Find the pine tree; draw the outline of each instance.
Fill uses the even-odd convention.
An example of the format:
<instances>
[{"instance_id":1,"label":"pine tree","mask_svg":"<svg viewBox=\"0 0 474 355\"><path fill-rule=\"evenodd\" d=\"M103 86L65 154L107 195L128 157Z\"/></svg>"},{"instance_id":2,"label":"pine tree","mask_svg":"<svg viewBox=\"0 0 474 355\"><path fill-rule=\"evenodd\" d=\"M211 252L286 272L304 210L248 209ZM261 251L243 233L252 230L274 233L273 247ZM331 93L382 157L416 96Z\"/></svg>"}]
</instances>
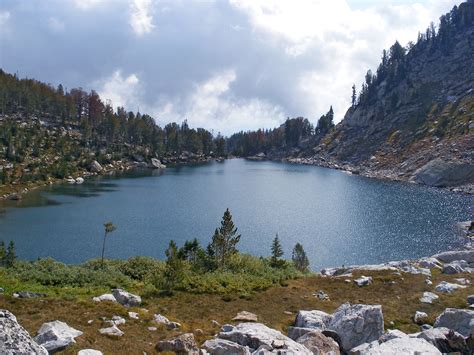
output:
<instances>
[{"instance_id":1,"label":"pine tree","mask_svg":"<svg viewBox=\"0 0 474 355\"><path fill-rule=\"evenodd\" d=\"M222 219L220 228L215 230L212 240L211 244L214 255L216 260L219 267L224 268L229 257L234 254L238 252L236 246L240 239L241 235L237 235L237 229L234 224L232 220L232 216L229 210L230 209L226 209Z\"/></svg>"},{"instance_id":2,"label":"pine tree","mask_svg":"<svg viewBox=\"0 0 474 355\"><path fill-rule=\"evenodd\" d=\"M160 286L166 291L170 293L177 288L182 281L184 277L184 264L183 260L179 256L179 252L176 243L172 240L171 240L168 248L165 253L167 259L163 277L163 281Z\"/></svg>"},{"instance_id":3,"label":"pine tree","mask_svg":"<svg viewBox=\"0 0 474 355\"><path fill-rule=\"evenodd\" d=\"M5 259L5 266L8 267L12 267L17 257L16 256L14 243L15 242L11 241L10 242L7 249Z\"/></svg>"},{"instance_id":4,"label":"pine tree","mask_svg":"<svg viewBox=\"0 0 474 355\"><path fill-rule=\"evenodd\" d=\"M352 89L352 98L351 96L352 103L352 107L355 107L356 105L356 101L357 97L356 92L356 88L355 84L353 84Z\"/></svg>"},{"instance_id":5,"label":"pine tree","mask_svg":"<svg viewBox=\"0 0 474 355\"><path fill-rule=\"evenodd\" d=\"M108 222L104 224L104 231L105 231L103 240L103 244L101 260L101 265L103 268L104 264L104 258L105 250L106 238L108 234L116 230L116 226L111 222Z\"/></svg>"},{"instance_id":6,"label":"pine tree","mask_svg":"<svg viewBox=\"0 0 474 355\"><path fill-rule=\"evenodd\" d=\"M272 255L271 258L271 266L274 267L278 267L282 264L282 260L280 260L280 256L281 257L284 255L277 233L272 243L271 250Z\"/></svg>"},{"instance_id":7,"label":"pine tree","mask_svg":"<svg viewBox=\"0 0 474 355\"><path fill-rule=\"evenodd\" d=\"M6 262L6 252L5 243L2 241L0 241L0 267L3 266L5 266Z\"/></svg>"},{"instance_id":8,"label":"pine tree","mask_svg":"<svg viewBox=\"0 0 474 355\"><path fill-rule=\"evenodd\" d=\"M309 261L303 247L300 243L297 243L294 248L293 251L292 256L292 260L296 268L297 269L302 272L308 272L309 262Z\"/></svg>"}]
</instances>

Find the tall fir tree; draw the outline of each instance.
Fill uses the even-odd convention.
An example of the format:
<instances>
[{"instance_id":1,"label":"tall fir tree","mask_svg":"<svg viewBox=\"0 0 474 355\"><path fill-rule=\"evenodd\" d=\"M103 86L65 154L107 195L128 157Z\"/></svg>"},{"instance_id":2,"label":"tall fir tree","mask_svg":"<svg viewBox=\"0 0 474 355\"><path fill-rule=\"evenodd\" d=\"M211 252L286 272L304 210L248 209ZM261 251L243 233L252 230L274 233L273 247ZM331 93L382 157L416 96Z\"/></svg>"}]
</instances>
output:
<instances>
[{"instance_id":1,"label":"tall fir tree","mask_svg":"<svg viewBox=\"0 0 474 355\"><path fill-rule=\"evenodd\" d=\"M234 224L232 220L232 216L228 208L227 208L223 216L220 227L216 229L212 238L211 246L214 256L219 267L225 268L227 262L230 256L238 251L236 247L240 239L241 235L237 235L237 229Z\"/></svg>"},{"instance_id":2,"label":"tall fir tree","mask_svg":"<svg viewBox=\"0 0 474 355\"><path fill-rule=\"evenodd\" d=\"M271 250L272 255L271 258L271 266L273 267L277 267L281 266L282 262L282 260L280 259L283 255L284 254L278 237L277 233L272 243Z\"/></svg>"},{"instance_id":3,"label":"tall fir tree","mask_svg":"<svg viewBox=\"0 0 474 355\"><path fill-rule=\"evenodd\" d=\"M304 250L303 246L299 243L297 243L294 248L293 251L292 256L292 260L296 268L297 269L302 272L308 272L309 270L309 261L305 251Z\"/></svg>"}]
</instances>

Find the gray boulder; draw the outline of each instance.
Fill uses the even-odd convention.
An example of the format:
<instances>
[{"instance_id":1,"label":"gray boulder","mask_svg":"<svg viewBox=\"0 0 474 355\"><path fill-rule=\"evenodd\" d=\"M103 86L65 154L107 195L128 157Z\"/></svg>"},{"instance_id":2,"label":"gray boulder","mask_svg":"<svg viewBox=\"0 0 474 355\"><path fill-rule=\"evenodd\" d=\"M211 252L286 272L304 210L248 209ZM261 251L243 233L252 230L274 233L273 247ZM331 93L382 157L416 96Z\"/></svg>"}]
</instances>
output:
<instances>
[{"instance_id":1,"label":"gray boulder","mask_svg":"<svg viewBox=\"0 0 474 355\"><path fill-rule=\"evenodd\" d=\"M172 339L158 342L155 349L159 352L173 352L177 354L199 355L199 349L192 333L186 333L178 336Z\"/></svg>"},{"instance_id":2,"label":"gray boulder","mask_svg":"<svg viewBox=\"0 0 474 355\"><path fill-rule=\"evenodd\" d=\"M79 355L102 355L104 354L100 351L92 349L82 349L76 354Z\"/></svg>"},{"instance_id":3,"label":"gray boulder","mask_svg":"<svg viewBox=\"0 0 474 355\"><path fill-rule=\"evenodd\" d=\"M93 301L96 302L110 301L111 302L118 302L112 294L104 294L96 297L93 297Z\"/></svg>"},{"instance_id":4,"label":"gray boulder","mask_svg":"<svg viewBox=\"0 0 474 355\"><path fill-rule=\"evenodd\" d=\"M418 265L423 268L431 269L436 268L440 268L442 267L440 263L436 258L430 257L427 257L423 258L418 261Z\"/></svg>"},{"instance_id":5,"label":"gray boulder","mask_svg":"<svg viewBox=\"0 0 474 355\"><path fill-rule=\"evenodd\" d=\"M457 260L463 260L467 262L468 263L474 263L474 250L462 250L458 251L449 251L433 255L433 257L445 263L450 263Z\"/></svg>"},{"instance_id":6,"label":"gray boulder","mask_svg":"<svg viewBox=\"0 0 474 355\"><path fill-rule=\"evenodd\" d=\"M438 316L434 324L435 328L442 327L448 328L453 330L461 334L466 337L470 336L474 331L474 311L472 310L462 309L448 308L439 316Z\"/></svg>"},{"instance_id":7,"label":"gray boulder","mask_svg":"<svg viewBox=\"0 0 474 355\"><path fill-rule=\"evenodd\" d=\"M309 332L305 334L296 340L296 342L303 345L314 354L326 354L339 355L340 351L338 343L331 338L326 336L319 331L315 331Z\"/></svg>"},{"instance_id":8,"label":"gray boulder","mask_svg":"<svg viewBox=\"0 0 474 355\"><path fill-rule=\"evenodd\" d=\"M243 346L231 341L223 339L216 338L214 339L208 340L204 342L203 347L209 354L214 355L225 355L229 354L242 355L251 355L250 350L248 346Z\"/></svg>"},{"instance_id":9,"label":"gray boulder","mask_svg":"<svg viewBox=\"0 0 474 355\"><path fill-rule=\"evenodd\" d=\"M37 343L45 347L49 352L53 352L61 350L74 343L75 343L75 337L81 336L84 333L71 327L65 323L61 321L56 320L51 322L44 323L40 328L37 335L34 339Z\"/></svg>"},{"instance_id":10,"label":"gray boulder","mask_svg":"<svg viewBox=\"0 0 474 355\"><path fill-rule=\"evenodd\" d=\"M354 280L354 283L358 286L360 287L365 286L372 284L373 280L372 277L361 276L361 277Z\"/></svg>"},{"instance_id":11,"label":"gray boulder","mask_svg":"<svg viewBox=\"0 0 474 355\"><path fill-rule=\"evenodd\" d=\"M122 337L124 334L124 332L119 329L114 323L111 327L110 327L99 329L100 334L115 338L118 337Z\"/></svg>"},{"instance_id":12,"label":"gray boulder","mask_svg":"<svg viewBox=\"0 0 474 355\"><path fill-rule=\"evenodd\" d=\"M457 186L474 182L474 165L465 163L450 162L440 159L436 159L431 161L413 173L416 181L431 186L442 187L453 186Z\"/></svg>"},{"instance_id":13,"label":"gray boulder","mask_svg":"<svg viewBox=\"0 0 474 355\"><path fill-rule=\"evenodd\" d=\"M467 301L469 305L473 305L474 303L474 295L470 295L467 297Z\"/></svg>"},{"instance_id":14,"label":"gray boulder","mask_svg":"<svg viewBox=\"0 0 474 355\"><path fill-rule=\"evenodd\" d=\"M428 314L424 312L418 311L417 310L413 318L414 322L418 324L422 323L427 317L428 319Z\"/></svg>"},{"instance_id":15,"label":"gray boulder","mask_svg":"<svg viewBox=\"0 0 474 355\"><path fill-rule=\"evenodd\" d=\"M242 346L248 346L253 351L263 351L276 352L282 354L311 354L311 352L304 346L287 337L278 331L270 328L260 323L240 323L227 332L221 332L218 334L218 338L225 339L236 343Z\"/></svg>"},{"instance_id":16,"label":"gray boulder","mask_svg":"<svg viewBox=\"0 0 474 355\"><path fill-rule=\"evenodd\" d=\"M315 329L313 328L293 327L291 326L289 327L288 328L288 337L291 339L296 341L296 339L300 338L300 337L309 332L315 331Z\"/></svg>"},{"instance_id":17,"label":"gray boulder","mask_svg":"<svg viewBox=\"0 0 474 355\"><path fill-rule=\"evenodd\" d=\"M15 316L11 312L2 309L0 312L0 353L6 355L29 354L47 355L48 351L42 346L36 343L29 334L18 322Z\"/></svg>"},{"instance_id":18,"label":"gray boulder","mask_svg":"<svg viewBox=\"0 0 474 355\"><path fill-rule=\"evenodd\" d=\"M113 295L117 301L119 303L125 306L130 307L135 307L140 305L141 303L141 297L137 295L135 295L121 289L113 289L112 291Z\"/></svg>"},{"instance_id":19,"label":"gray boulder","mask_svg":"<svg viewBox=\"0 0 474 355\"><path fill-rule=\"evenodd\" d=\"M436 291L444 293L452 293L458 289L465 288L467 287L465 286L447 282L445 281L443 281L439 283L435 288Z\"/></svg>"},{"instance_id":20,"label":"gray boulder","mask_svg":"<svg viewBox=\"0 0 474 355\"><path fill-rule=\"evenodd\" d=\"M150 163L149 167L155 169L162 169L166 168L166 165L162 164L160 160L155 158L152 158Z\"/></svg>"},{"instance_id":21,"label":"gray boulder","mask_svg":"<svg viewBox=\"0 0 474 355\"><path fill-rule=\"evenodd\" d=\"M442 327L437 328L432 328L424 331L420 333L417 337L425 340L436 347L440 351L443 353L459 352L463 353L467 353L467 345L464 337L460 334L452 330Z\"/></svg>"},{"instance_id":22,"label":"gray boulder","mask_svg":"<svg viewBox=\"0 0 474 355\"><path fill-rule=\"evenodd\" d=\"M353 305L346 303L338 308L334 313L328 328L337 332L341 339L341 347L346 351L364 343L370 342L378 339L384 332L384 327L382 310L380 305L369 305L357 304Z\"/></svg>"},{"instance_id":23,"label":"gray boulder","mask_svg":"<svg viewBox=\"0 0 474 355\"><path fill-rule=\"evenodd\" d=\"M425 340L418 338L402 337L404 338L395 338L382 343L375 341L368 344L363 344L349 351L349 355L385 355L389 354L406 355L441 355L441 352L434 346Z\"/></svg>"},{"instance_id":24,"label":"gray boulder","mask_svg":"<svg viewBox=\"0 0 474 355\"><path fill-rule=\"evenodd\" d=\"M100 163L99 163L95 160L91 163L90 170L93 172L98 173L102 171L103 169L103 168Z\"/></svg>"},{"instance_id":25,"label":"gray boulder","mask_svg":"<svg viewBox=\"0 0 474 355\"><path fill-rule=\"evenodd\" d=\"M327 329L329 324L332 319L332 315L330 315L322 311L317 310L307 311L302 310L297 313L295 323L295 327L306 328L318 329L322 330Z\"/></svg>"},{"instance_id":26,"label":"gray boulder","mask_svg":"<svg viewBox=\"0 0 474 355\"><path fill-rule=\"evenodd\" d=\"M439 296L431 292L427 292L429 291L426 292L425 291L420 299L420 302L425 303L432 304L435 300L439 299Z\"/></svg>"},{"instance_id":27,"label":"gray boulder","mask_svg":"<svg viewBox=\"0 0 474 355\"><path fill-rule=\"evenodd\" d=\"M442 269L442 273L447 274L454 274L467 272L471 272L471 269L466 261L462 260L456 260L444 265Z\"/></svg>"},{"instance_id":28,"label":"gray boulder","mask_svg":"<svg viewBox=\"0 0 474 355\"><path fill-rule=\"evenodd\" d=\"M257 315L247 311L241 311L231 320L236 321L253 322L257 322L258 320L258 319Z\"/></svg>"},{"instance_id":29,"label":"gray boulder","mask_svg":"<svg viewBox=\"0 0 474 355\"><path fill-rule=\"evenodd\" d=\"M409 336L399 330L395 329L390 329L392 330L389 330L381 336L378 340L379 343L382 343L393 339L400 338L404 338Z\"/></svg>"}]
</instances>

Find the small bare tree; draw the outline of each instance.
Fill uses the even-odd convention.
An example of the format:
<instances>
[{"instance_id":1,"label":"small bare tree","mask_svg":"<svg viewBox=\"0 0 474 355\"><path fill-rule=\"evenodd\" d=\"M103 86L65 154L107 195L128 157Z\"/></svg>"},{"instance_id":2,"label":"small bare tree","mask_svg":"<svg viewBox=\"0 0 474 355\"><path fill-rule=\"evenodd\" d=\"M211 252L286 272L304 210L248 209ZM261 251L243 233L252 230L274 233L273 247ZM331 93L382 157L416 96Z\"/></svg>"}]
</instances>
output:
<instances>
[{"instance_id":1,"label":"small bare tree","mask_svg":"<svg viewBox=\"0 0 474 355\"><path fill-rule=\"evenodd\" d=\"M104 235L102 252L101 263L102 268L104 265L104 257L106 241L106 238L108 234L116 230L116 226L111 222L108 222L104 224L105 231Z\"/></svg>"}]
</instances>

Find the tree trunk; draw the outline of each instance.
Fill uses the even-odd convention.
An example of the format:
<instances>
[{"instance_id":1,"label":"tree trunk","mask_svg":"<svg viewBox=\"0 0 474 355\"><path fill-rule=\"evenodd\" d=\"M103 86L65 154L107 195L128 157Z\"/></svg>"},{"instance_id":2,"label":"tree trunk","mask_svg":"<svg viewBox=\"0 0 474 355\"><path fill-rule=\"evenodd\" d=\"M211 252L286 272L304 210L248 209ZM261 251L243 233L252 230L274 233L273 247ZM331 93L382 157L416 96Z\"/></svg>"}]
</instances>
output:
<instances>
[{"instance_id":1,"label":"tree trunk","mask_svg":"<svg viewBox=\"0 0 474 355\"><path fill-rule=\"evenodd\" d=\"M101 259L101 266L103 269L104 263L104 259L105 247L107 232L105 232L103 242L102 254Z\"/></svg>"}]
</instances>

